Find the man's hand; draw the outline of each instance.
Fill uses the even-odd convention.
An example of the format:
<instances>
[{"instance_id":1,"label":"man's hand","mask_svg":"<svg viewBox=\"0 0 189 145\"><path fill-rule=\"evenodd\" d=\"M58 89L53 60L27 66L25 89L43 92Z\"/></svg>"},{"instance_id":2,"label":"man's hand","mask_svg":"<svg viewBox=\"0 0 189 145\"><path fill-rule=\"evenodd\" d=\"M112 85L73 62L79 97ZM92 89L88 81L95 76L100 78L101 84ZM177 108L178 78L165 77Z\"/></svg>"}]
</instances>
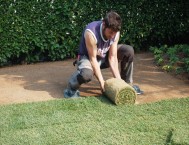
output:
<instances>
[{"instance_id":1,"label":"man's hand","mask_svg":"<svg viewBox=\"0 0 189 145\"><path fill-rule=\"evenodd\" d=\"M103 94L105 91L104 85L105 81L102 81L101 83L100 81L101 91Z\"/></svg>"}]
</instances>

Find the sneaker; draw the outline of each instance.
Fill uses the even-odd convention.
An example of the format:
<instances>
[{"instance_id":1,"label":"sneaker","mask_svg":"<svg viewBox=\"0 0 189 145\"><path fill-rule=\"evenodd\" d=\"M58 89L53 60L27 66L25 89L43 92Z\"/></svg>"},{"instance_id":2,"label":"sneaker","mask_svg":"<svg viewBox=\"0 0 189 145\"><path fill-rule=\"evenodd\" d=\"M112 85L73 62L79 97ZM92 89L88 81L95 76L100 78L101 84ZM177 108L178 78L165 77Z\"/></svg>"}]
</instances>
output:
<instances>
[{"instance_id":1,"label":"sneaker","mask_svg":"<svg viewBox=\"0 0 189 145\"><path fill-rule=\"evenodd\" d=\"M65 89L64 92L64 98L76 98L80 97L80 92L78 90L74 91L69 89Z\"/></svg>"},{"instance_id":2,"label":"sneaker","mask_svg":"<svg viewBox=\"0 0 189 145\"><path fill-rule=\"evenodd\" d=\"M142 90L140 90L139 86L135 85L131 86L133 87L137 94L138 95L140 95L144 93Z\"/></svg>"}]
</instances>

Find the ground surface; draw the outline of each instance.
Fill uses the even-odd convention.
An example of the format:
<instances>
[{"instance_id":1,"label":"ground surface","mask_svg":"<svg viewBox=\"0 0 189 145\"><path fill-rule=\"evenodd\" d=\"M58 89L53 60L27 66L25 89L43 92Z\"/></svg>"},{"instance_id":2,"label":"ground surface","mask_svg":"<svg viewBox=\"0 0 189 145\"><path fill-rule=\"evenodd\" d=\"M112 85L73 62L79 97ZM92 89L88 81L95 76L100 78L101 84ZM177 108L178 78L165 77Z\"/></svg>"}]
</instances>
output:
<instances>
[{"instance_id":1,"label":"ground surface","mask_svg":"<svg viewBox=\"0 0 189 145\"><path fill-rule=\"evenodd\" d=\"M0 68L0 104L5 104L20 103L42 101L50 100L55 99L63 99L63 90L67 87L67 82L70 76L76 68L72 64L73 60L68 60L64 61L52 62L45 63L41 63L29 65L22 65L4 68ZM134 84L139 85L145 94L137 96L136 104L139 104L152 102L159 101L164 99L181 98L189 97L189 79L182 80L174 76L162 71L154 65L153 55L150 53L135 54L134 67ZM101 95L99 85L95 77L92 82L89 83L82 86L80 90L82 96L97 96ZM103 72L104 78L107 79L112 77L110 69L104 69Z\"/></svg>"}]
</instances>

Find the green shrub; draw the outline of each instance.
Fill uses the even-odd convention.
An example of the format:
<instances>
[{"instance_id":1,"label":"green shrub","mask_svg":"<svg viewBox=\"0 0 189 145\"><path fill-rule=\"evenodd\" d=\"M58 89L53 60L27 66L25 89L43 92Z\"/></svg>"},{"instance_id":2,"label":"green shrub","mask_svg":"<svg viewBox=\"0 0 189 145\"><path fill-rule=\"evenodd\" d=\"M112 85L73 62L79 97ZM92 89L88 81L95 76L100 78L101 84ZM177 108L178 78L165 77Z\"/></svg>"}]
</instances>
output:
<instances>
[{"instance_id":1,"label":"green shrub","mask_svg":"<svg viewBox=\"0 0 189 145\"><path fill-rule=\"evenodd\" d=\"M175 45L171 47L167 47L167 45L161 47L160 48L156 47L152 47L149 49L153 52L155 59L156 63L159 65L161 65L163 70L168 71L175 71L177 74L187 72L185 73L189 73L189 45Z\"/></svg>"},{"instance_id":2,"label":"green shrub","mask_svg":"<svg viewBox=\"0 0 189 145\"><path fill-rule=\"evenodd\" d=\"M152 1L148 0L138 0L118 1L106 0L102 1L98 0L94 1L76 0L67 1L57 0L48 1L40 0L35 1L23 0L0 0L0 66L11 64L24 62L29 63L43 61L50 61L61 60L72 57L73 58L77 53L80 38L82 31L86 24L92 21L102 19L107 11L112 10L116 10L121 15L123 22L121 33L120 43L124 43L132 45L136 51L144 50L148 50L149 46L160 46L164 44L171 44L182 43L189 39L188 37L189 31L189 15L187 6L189 5L189 1L184 0L181 2L178 0L173 1L155 0Z\"/></svg>"}]
</instances>

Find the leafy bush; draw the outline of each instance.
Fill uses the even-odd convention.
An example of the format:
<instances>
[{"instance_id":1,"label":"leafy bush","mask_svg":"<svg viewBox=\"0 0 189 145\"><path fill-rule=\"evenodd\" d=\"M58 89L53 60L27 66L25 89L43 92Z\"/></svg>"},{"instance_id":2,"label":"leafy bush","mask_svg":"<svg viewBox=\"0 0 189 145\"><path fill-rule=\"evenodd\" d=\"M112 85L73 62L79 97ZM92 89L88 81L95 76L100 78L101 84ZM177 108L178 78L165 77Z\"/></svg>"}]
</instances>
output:
<instances>
[{"instance_id":1,"label":"leafy bush","mask_svg":"<svg viewBox=\"0 0 189 145\"><path fill-rule=\"evenodd\" d=\"M123 22L121 33L120 43L125 43L134 46L136 51L143 50L148 50L148 46L160 46L164 44L172 44L188 42L189 37L189 15L187 6L189 5L189 1L183 0L182 3L178 0L173 1L155 0L152 1L148 0L134 0L122 1L106 0L102 1L98 0L94 1L76 0L66 1L58 0L44 1L40 0L34 1L14 0L0 0L0 7L0 66L17 63L29 63L43 61L50 61L61 60L72 57L72 59L76 55L82 31L86 24L92 21L102 19L107 11L112 10L116 10L121 15Z\"/></svg>"},{"instance_id":2,"label":"leafy bush","mask_svg":"<svg viewBox=\"0 0 189 145\"><path fill-rule=\"evenodd\" d=\"M175 71L177 73L184 73L184 72L189 74L189 45L175 45L171 47L167 47L167 45L161 47L160 48L156 47L151 47L150 49L153 53L156 61L158 65L161 65L163 70L168 71Z\"/></svg>"}]
</instances>

